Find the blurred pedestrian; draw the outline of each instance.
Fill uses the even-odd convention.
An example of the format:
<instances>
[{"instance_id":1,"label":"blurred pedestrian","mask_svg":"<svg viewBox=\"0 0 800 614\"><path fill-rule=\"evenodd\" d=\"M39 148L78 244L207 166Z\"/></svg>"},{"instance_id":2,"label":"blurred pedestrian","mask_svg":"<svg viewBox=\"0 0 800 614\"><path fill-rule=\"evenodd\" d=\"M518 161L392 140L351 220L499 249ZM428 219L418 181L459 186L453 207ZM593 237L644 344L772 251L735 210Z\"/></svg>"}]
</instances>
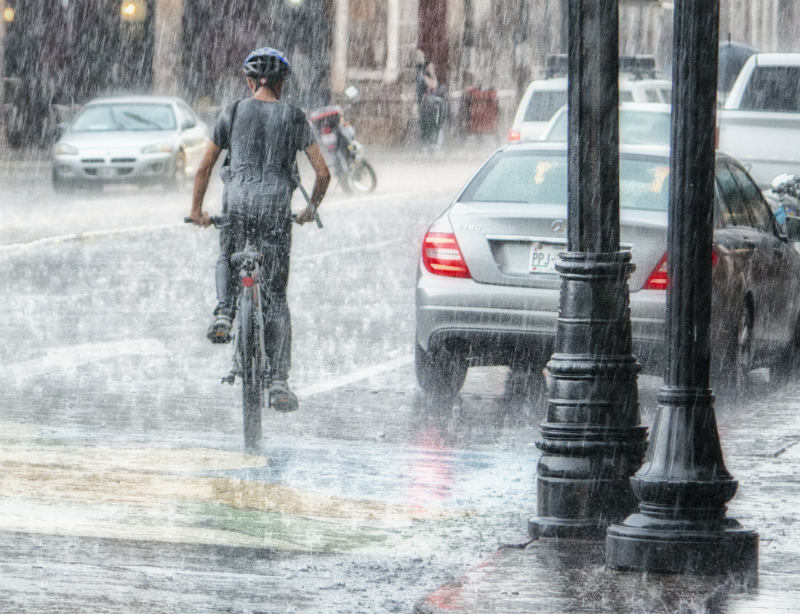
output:
<instances>
[{"instance_id":1,"label":"blurred pedestrian","mask_svg":"<svg viewBox=\"0 0 800 614\"><path fill-rule=\"evenodd\" d=\"M420 127L420 137L422 145L426 149L430 147L441 145L440 134L444 117L445 101L436 75L435 64L428 60L418 74L417 81L417 90L419 105Z\"/></svg>"}]
</instances>

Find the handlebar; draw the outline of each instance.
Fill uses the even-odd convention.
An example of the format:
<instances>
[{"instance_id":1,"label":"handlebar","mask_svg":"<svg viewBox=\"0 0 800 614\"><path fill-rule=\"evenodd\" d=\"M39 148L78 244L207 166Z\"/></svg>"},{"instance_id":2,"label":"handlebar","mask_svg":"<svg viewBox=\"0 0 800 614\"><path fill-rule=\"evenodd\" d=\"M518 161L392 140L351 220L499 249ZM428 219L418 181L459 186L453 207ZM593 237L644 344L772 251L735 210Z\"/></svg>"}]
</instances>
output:
<instances>
[{"instance_id":1,"label":"handlebar","mask_svg":"<svg viewBox=\"0 0 800 614\"><path fill-rule=\"evenodd\" d=\"M210 216L209 219L212 225L216 227L224 226L227 221L227 216ZM188 216L184 218L184 223L193 223L193 220Z\"/></svg>"},{"instance_id":2,"label":"handlebar","mask_svg":"<svg viewBox=\"0 0 800 614\"><path fill-rule=\"evenodd\" d=\"M311 209L314 221L319 229L323 228L322 222L317 212L317 208L312 204L308 194L302 184L297 169L296 163L292 172L292 180L299 189L307 204ZM217 227L224 226L227 222L227 216L223 215L219 216L209 216L210 223ZM185 223L193 223L193 220L187 216L183 218ZM291 217L292 222L296 222L297 214L292 214Z\"/></svg>"},{"instance_id":3,"label":"handlebar","mask_svg":"<svg viewBox=\"0 0 800 614\"><path fill-rule=\"evenodd\" d=\"M221 227L227 225L227 216L222 215L218 216L210 216L209 219L212 225L216 227ZM314 218L319 228L323 227L318 215L315 210ZM184 219L184 223L190 224L194 222L190 217L186 216ZM296 222L297 214L292 214L291 217L292 222Z\"/></svg>"}]
</instances>

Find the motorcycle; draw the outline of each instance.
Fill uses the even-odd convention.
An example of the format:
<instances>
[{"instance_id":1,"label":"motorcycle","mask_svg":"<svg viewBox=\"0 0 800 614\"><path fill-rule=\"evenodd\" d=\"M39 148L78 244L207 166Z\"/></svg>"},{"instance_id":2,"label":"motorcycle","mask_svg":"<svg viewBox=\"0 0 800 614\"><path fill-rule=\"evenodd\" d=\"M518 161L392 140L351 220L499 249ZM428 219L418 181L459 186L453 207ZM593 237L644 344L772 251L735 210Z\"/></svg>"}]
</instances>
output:
<instances>
[{"instance_id":1,"label":"motorcycle","mask_svg":"<svg viewBox=\"0 0 800 614\"><path fill-rule=\"evenodd\" d=\"M778 224L785 229L788 217L797 220L800 216L800 175L783 174L774 178L772 182L769 190L764 192L766 199L773 211Z\"/></svg>"},{"instance_id":2,"label":"motorcycle","mask_svg":"<svg viewBox=\"0 0 800 614\"><path fill-rule=\"evenodd\" d=\"M377 184L377 177L374 169L363 156L363 146L355 138L355 128L344 120L344 111L342 107L335 105L321 108L311 112L309 119L315 131L322 153L345 192L360 192L365 193L373 191ZM354 88L349 88L348 98L355 98Z\"/></svg>"}]
</instances>

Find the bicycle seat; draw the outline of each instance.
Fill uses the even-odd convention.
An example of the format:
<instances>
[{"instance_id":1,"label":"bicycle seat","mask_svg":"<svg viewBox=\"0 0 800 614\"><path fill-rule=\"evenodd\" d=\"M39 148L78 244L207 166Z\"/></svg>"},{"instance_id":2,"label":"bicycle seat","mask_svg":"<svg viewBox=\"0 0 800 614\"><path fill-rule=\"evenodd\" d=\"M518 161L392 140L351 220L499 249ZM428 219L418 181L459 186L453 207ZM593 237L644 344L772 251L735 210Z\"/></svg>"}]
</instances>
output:
<instances>
[{"instance_id":1,"label":"bicycle seat","mask_svg":"<svg viewBox=\"0 0 800 614\"><path fill-rule=\"evenodd\" d=\"M231 262L234 266L238 266L249 261L252 262L257 262L261 265L263 256L261 253L251 250L245 250L234 253L231 257Z\"/></svg>"}]
</instances>

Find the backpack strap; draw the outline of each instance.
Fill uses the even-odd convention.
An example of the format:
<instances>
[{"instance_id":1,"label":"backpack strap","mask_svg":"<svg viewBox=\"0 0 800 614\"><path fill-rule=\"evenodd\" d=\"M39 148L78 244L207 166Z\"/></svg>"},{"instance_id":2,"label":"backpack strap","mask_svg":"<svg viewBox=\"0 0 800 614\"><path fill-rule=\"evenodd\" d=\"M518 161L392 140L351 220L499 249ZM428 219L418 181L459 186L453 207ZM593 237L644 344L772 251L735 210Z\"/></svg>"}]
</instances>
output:
<instances>
[{"instance_id":1,"label":"backpack strap","mask_svg":"<svg viewBox=\"0 0 800 614\"><path fill-rule=\"evenodd\" d=\"M232 109L230 123L229 128L228 141L228 145L226 157L223 163L223 167L229 166L231 161L231 157L232 135L234 122L238 105L242 101L239 99L234 102Z\"/></svg>"}]
</instances>

